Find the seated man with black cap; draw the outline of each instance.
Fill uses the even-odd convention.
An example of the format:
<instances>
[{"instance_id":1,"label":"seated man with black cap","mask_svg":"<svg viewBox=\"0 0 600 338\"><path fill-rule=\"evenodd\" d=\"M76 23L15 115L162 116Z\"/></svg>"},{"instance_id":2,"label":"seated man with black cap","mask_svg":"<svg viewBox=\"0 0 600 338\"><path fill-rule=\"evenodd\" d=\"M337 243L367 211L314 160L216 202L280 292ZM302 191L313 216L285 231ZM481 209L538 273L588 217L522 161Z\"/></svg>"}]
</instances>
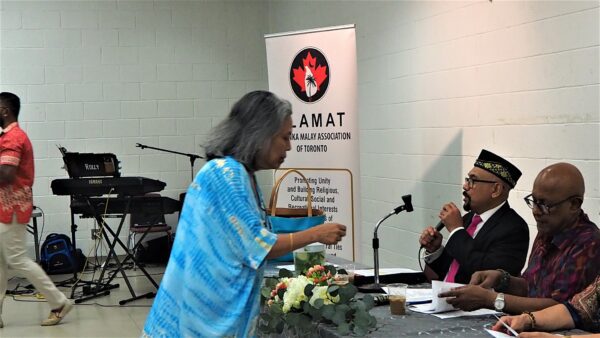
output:
<instances>
[{"instance_id":1,"label":"seated man with black cap","mask_svg":"<svg viewBox=\"0 0 600 338\"><path fill-rule=\"evenodd\" d=\"M519 275L525 263L529 240L529 231L526 222L507 203L509 192L515 185L522 173L514 165L497 155L483 149L465 179L463 186L464 208L468 213L462 217L458 207L452 202L443 205L439 215L441 221L450 234L445 246L441 244L443 237L439 231L430 226L423 231L420 237L420 243L426 250L427 255L425 260L427 264L426 273L430 279L442 279L447 282L468 283L473 273L480 270L500 269L512 275Z\"/></svg>"}]
</instances>

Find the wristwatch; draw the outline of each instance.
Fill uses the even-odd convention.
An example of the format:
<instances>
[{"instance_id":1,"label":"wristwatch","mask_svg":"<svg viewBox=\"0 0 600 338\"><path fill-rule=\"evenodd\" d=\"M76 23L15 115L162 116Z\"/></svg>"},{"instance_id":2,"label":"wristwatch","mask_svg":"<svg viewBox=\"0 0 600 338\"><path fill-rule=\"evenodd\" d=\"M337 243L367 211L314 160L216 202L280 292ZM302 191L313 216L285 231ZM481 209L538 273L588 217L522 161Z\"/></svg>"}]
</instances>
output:
<instances>
[{"instance_id":1,"label":"wristwatch","mask_svg":"<svg viewBox=\"0 0 600 338\"><path fill-rule=\"evenodd\" d=\"M505 306L504 293L498 293L494 302L494 306L496 311L501 312L503 312Z\"/></svg>"},{"instance_id":2,"label":"wristwatch","mask_svg":"<svg viewBox=\"0 0 600 338\"><path fill-rule=\"evenodd\" d=\"M497 269L498 272L499 270L502 274L499 282L497 286L494 288L496 292L505 292L507 289L510 283L510 279L511 275L506 271L501 269Z\"/></svg>"}]
</instances>

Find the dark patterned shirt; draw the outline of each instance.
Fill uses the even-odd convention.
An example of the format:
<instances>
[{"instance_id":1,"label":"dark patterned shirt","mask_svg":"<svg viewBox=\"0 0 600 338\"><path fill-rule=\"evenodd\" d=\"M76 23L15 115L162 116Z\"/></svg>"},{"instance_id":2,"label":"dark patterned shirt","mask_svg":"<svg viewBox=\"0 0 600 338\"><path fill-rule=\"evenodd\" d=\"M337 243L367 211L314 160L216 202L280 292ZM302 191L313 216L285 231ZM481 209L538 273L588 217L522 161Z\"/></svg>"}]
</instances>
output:
<instances>
[{"instance_id":1,"label":"dark patterned shirt","mask_svg":"<svg viewBox=\"0 0 600 338\"><path fill-rule=\"evenodd\" d=\"M586 214L582 210L577 225L549 238L537 235L530 254L528 266L522 276L528 282L528 297L551 298L559 302L566 301L592 283L600 273L600 231L596 225L590 221Z\"/></svg>"},{"instance_id":2,"label":"dark patterned shirt","mask_svg":"<svg viewBox=\"0 0 600 338\"><path fill-rule=\"evenodd\" d=\"M575 295L571 301L565 303L570 312L576 327L587 331L596 332L600 332L600 276L598 276L594 282L583 291Z\"/></svg>"}]
</instances>

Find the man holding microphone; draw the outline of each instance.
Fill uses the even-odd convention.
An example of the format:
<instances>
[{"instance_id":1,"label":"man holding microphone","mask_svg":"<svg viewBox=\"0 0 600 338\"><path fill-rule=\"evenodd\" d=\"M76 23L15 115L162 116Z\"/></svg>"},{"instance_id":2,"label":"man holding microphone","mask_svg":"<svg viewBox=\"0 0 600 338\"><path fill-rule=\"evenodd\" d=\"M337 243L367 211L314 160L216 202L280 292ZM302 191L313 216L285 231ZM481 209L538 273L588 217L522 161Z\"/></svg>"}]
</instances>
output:
<instances>
[{"instance_id":1,"label":"man holding microphone","mask_svg":"<svg viewBox=\"0 0 600 338\"><path fill-rule=\"evenodd\" d=\"M457 206L451 202L444 205L440 211L440 222L436 228L429 226L422 232L419 242L426 250L425 262L427 263L426 274L432 279L439 279L449 282L468 283L473 273L480 270L501 269L506 279L511 275L518 276L524 265L528 249L529 231L526 223L509 205L507 201L510 191L516 184L521 174L520 170L503 158L484 149L478 157L463 184L464 208L467 212L463 217ZM446 245L442 245L443 236L440 232L444 226L449 233Z\"/></svg>"}]
</instances>

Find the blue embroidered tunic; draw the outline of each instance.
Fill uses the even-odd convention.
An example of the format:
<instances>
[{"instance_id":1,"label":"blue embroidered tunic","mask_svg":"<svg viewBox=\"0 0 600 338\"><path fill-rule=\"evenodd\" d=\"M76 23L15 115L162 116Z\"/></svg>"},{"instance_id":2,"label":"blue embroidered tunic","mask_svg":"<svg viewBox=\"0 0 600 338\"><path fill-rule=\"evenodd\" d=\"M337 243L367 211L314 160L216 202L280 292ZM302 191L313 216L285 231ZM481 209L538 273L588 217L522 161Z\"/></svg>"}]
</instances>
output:
<instances>
[{"instance_id":1,"label":"blue embroidered tunic","mask_svg":"<svg viewBox=\"0 0 600 338\"><path fill-rule=\"evenodd\" d=\"M264 227L265 216L258 203L252 188L250 177L244 166L230 157L210 161L202 168L187 191L185 202L179 222L171 255L157 295L146 321L143 335L149 337L203 337L226 336L246 337L255 335L256 321L259 313L260 289L262 283L265 258L278 238Z\"/></svg>"}]
</instances>

